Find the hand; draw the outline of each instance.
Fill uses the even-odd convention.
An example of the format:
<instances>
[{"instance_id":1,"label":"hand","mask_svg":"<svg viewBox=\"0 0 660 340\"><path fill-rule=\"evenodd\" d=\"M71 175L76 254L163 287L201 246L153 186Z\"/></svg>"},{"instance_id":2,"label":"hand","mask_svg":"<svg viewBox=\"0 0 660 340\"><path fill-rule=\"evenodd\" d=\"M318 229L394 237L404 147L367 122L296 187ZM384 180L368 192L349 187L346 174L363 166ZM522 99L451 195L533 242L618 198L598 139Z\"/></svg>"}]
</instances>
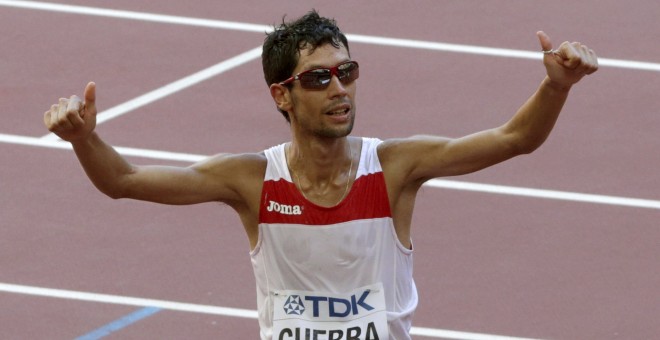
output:
<instances>
[{"instance_id":1,"label":"hand","mask_svg":"<svg viewBox=\"0 0 660 340\"><path fill-rule=\"evenodd\" d=\"M97 112L95 104L95 83L89 82L84 91L84 101L74 95L68 99L64 98L60 98L59 103L51 106L50 110L45 112L44 117L44 122L49 131L54 133L62 139L71 142L86 138L94 130L96 123L96 116Z\"/></svg>"},{"instance_id":2,"label":"hand","mask_svg":"<svg viewBox=\"0 0 660 340\"><path fill-rule=\"evenodd\" d=\"M563 42L555 51L547 34L539 30L537 34L543 51L552 51L554 52L544 54L543 60L548 76L553 83L563 88L567 89L584 77L597 71L598 67L598 61L595 52L579 42Z\"/></svg>"}]
</instances>

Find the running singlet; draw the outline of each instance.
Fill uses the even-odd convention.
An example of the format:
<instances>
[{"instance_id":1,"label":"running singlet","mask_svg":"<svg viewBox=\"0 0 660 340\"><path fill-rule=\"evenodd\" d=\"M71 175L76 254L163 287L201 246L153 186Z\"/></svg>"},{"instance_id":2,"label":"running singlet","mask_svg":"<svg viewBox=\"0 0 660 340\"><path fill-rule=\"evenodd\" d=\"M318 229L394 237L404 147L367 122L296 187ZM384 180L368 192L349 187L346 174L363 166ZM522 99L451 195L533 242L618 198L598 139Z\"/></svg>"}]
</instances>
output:
<instances>
[{"instance_id":1,"label":"running singlet","mask_svg":"<svg viewBox=\"0 0 660 340\"><path fill-rule=\"evenodd\" d=\"M256 247L250 252L257 288L257 299L261 339L291 340L314 339L410 339L409 331L418 300L416 288L412 276L413 261L411 249L407 249L399 242L394 228L383 175L376 149L381 140L363 138L360 159L355 181L346 197L336 206L328 208L319 206L305 199L292 181L286 162L284 143L264 151L268 162L263 186L259 219L259 237Z\"/></svg>"}]
</instances>

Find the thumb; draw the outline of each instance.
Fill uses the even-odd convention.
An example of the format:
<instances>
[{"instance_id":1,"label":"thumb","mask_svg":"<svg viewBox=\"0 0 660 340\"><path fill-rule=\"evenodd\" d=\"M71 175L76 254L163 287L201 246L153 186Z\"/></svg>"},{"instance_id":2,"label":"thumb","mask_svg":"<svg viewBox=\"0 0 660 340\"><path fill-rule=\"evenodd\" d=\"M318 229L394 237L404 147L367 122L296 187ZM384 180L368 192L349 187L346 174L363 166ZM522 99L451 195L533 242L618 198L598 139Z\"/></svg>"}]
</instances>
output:
<instances>
[{"instance_id":1,"label":"thumb","mask_svg":"<svg viewBox=\"0 0 660 340\"><path fill-rule=\"evenodd\" d=\"M94 105L95 103L96 96L95 91L96 86L94 82L89 82L86 86L84 92L84 100L86 104L90 105Z\"/></svg>"},{"instance_id":2,"label":"thumb","mask_svg":"<svg viewBox=\"0 0 660 340\"><path fill-rule=\"evenodd\" d=\"M86 86L84 91L84 95L83 112L81 116L88 113L95 117L96 113L95 99L96 101L96 86L94 82L89 82Z\"/></svg>"},{"instance_id":3,"label":"thumb","mask_svg":"<svg viewBox=\"0 0 660 340\"><path fill-rule=\"evenodd\" d=\"M537 34L541 47L542 51L549 51L553 49L552 43L549 36L544 32L542 31L538 31Z\"/></svg>"}]
</instances>

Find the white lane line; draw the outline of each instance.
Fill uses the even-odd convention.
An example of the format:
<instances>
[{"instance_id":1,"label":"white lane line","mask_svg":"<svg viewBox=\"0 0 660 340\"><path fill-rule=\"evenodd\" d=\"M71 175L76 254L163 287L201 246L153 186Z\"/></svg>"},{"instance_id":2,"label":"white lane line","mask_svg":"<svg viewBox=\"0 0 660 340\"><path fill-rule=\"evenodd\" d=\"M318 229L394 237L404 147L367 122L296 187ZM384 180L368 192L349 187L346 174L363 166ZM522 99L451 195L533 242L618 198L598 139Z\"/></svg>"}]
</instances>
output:
<instances>
[{"instance_id":1,"label":"white lane line","mask_svg":"<svg viewBox=\"0 0 660 340\"><path fill-rule=\"evenodd\" d=\"M235 317L250 318L256 319L258 315L256 311L243 309L202 305L151 299L92 293L76 291L46 288L39 287L0 283L0 291L17 294L21 294L66 299L113 304L147 307L156 307L164 309L188 312L222 315Z\"/></svg>"},{"instance_id":2,"label":"white lane line","mask_svg":"<svg viewBox=\"0 0 660 340\"><path fill-rule=\"evenodd\" d=\"M109 9L28 1L6 0L0 0L0 6L49 11L124 19L192 26L250 32L264 33L272 30L272 26L255 24L198 18ZM394 38L352 34L346 34L350 42L407 48L422 49L456 53L472 54L512 58L541 59L543 55L538 51L529 51L479 46ZM660 63L602 58L598 59L600 66L651 71L660 71Z\"/></svg>"},{"instance_id":3,"label":"white lane line","mask_svg":"<svg viewBox=\"0 0 660 340\"><path fill-rule=\"evenodd\" d=\"M262 47L260 46L255 48L200 71L185 77L128 101L111 108L102 112L97 115L97 125L114 118L178 92L225 72L239 66L256 59L261 56ZM58 140L59 138L54 133L49 133L41 138L48 140Z\"/></svg>"},{"instance_id":4,"label":"white lane line","mask_svg":"<svg viewBox=\"0 0 660 340\"><path fill-rule=\"evenodd\" d=\"M660 201L654 200L590 194L540 189L487 184L445 180L439 179L433 179L424 184L425 186L448 189L509 195L550 199L580 202L584 202L610 205L656 209L660 209Z\"/></svg>"},{"instance_id":5,"label":"white lane line","mask_svg":"<svg viewBox=\"0 0 660 340\"><path fill-rule=\"evenodd\" d=\"M115 146L114 148L121 154L125 156L130 156L153 159L187 162L196 162L208 157L203 155L188 154L154 150L125 147L119 147ZM52 140L41 138L30 137L15 135L4 134L0 133L0 143L14 144L50 148L72 150L72 147L70 143L59 140Z\"/></svg>"},{"instance_id":6,"label":"white lane line","mask_svg":"<svg viewBox=\"0 0 660 340\"><path fill-rule=\"evenodd\" d=\"M571 192L499 185L497 185L438 179L432 179L423 185L427 187L508 195L590 203L652 209L660 209L660 200L643 199ZM209 157L205 155L161 151L145 149L122 147L114 147L119 153L128 156L165 160L188 162L196 162ZM5 134L0 133L0 143L15 144L62 149L72 149L70 144L65 142L46 140L39 138Z\"/></svg>"},{"instance_id":7,"label":"white lane line","mask_svg":"<svg viewBox=\"0 0 660 340\"><path fill-rule=\"evenodd\" d=\"M541 60L543 56L541 52L488 47L471 45L457 44L406 39L390 38L352 34L348 34L347 39L351 42L406 48L432 50L445 52L469 54L499 57ZM599 66L604 66L618 68L632 69L650 71L660 71L660 63L656 63L636 61L611 59L598 57Z\"/></svg>"},{"instance_id":8,"label":"white lane line","mask_svg":"<svg viewBox=\"0 0 660 340\"><path fill-rule=\"evenodd\" d=\"M191 26L242 31L264 33L272 30L272 26L234 22L219 20L187 17L121 10L62 4L33 1L0 0L0 6L37 10L94 16L151 22Z\"/></svg>"},{"instance_id":9,"label":"white lane line","mask_svg":"<svg viewBox=\"0 0 660 340\"><path fill-rule=\"evenodd\" d=\"M76 300L81 301L135 306L144 307L155 307L168 310L218 315L233 317L256 319L258 318L258 312L254 310L226 307L195 304L143 298L103 294L57 289L12 284L4 283L0 283L0 291L8 293ZM466 332L429 328L412 327L411 335L439 338L465 340L532 340L524 338L503 336L487 334Z\"/></svg>"},{"instance_id":10,"label":"white lane line","mask_svg":"<svg viewBox=\"0 0 660 340\"><path fill-rule=\"evenodd\" d=\"M412 327L410 334L420 336L445 339L464 340L533 340L535 339L527 338L515 337L498 335L468 332L456 331L419 327Z\"/></svg>"}]
</instances>

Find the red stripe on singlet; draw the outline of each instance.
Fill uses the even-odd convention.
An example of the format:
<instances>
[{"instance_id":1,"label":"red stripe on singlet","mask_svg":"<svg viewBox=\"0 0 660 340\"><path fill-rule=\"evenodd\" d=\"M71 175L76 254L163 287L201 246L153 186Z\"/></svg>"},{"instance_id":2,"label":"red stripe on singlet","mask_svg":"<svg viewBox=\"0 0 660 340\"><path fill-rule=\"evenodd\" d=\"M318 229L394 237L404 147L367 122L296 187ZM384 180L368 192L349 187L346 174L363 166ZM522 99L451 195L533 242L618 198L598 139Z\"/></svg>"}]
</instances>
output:
<instances>
[{"instance_id":1,"label":"red stripe on singlet","mask_svg":"<svg viewBox=\"0 0 660 340\"><path fill-rule=\"evenodd\" d=\"M355 220L391 217L391 213L384 178L381 172L361 176L355 181L346 198L336 206L327 208L319 206L305 199L294 184L283 179L266 181L264 183L262 192L259 223L271 223L314 225L326 225L340 223Z\"/></svg>"}]
</instances>

